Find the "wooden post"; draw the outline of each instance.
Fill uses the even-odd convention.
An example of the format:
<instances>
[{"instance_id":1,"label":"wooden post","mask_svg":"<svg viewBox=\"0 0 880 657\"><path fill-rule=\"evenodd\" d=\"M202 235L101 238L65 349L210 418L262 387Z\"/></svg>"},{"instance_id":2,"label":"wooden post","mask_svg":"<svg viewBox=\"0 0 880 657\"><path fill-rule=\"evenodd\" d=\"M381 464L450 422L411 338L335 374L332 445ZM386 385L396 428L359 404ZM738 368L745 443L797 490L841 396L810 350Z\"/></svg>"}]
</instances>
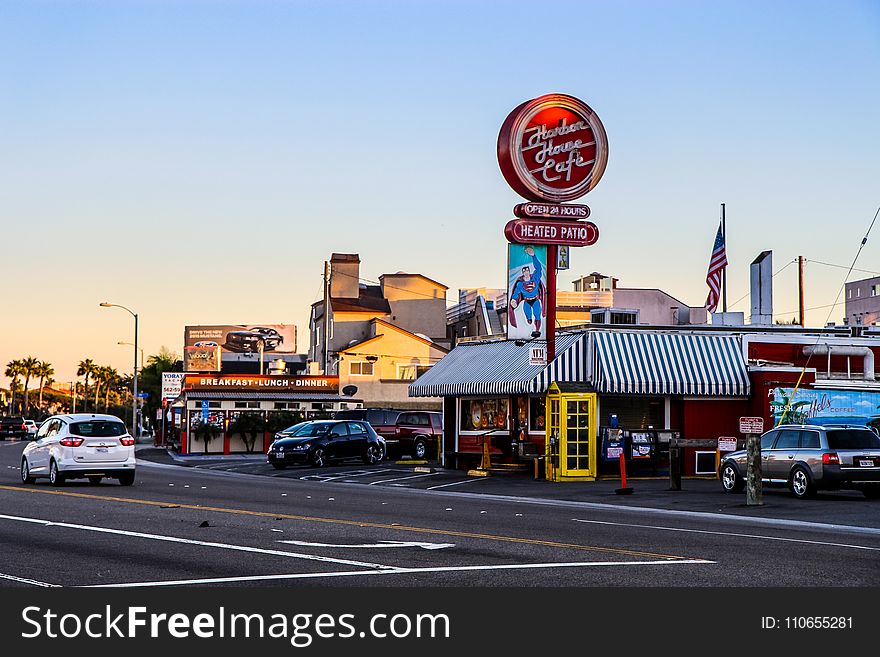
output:
<instances>
[{"instance_id":1,"label":"wooden post","mask_svg":"<svg viewBox=\"0 0 880 657\"><path fill-rule=\"evenodd\" d=\"M681 491L681 460L683 448L676 444L670 443L670 457L669 468L670 486L669 490L676 491Z\"/></svg>"},{"instance_id":2,"label":"wooden post","mask_svg":"<svg viewBox=\"0 0 880 657\"><path fill-rule=\"evenodd\" d=\"M760 436L756 434L748 434L746 438L747 446L747 475L746 488L747 506L763 505L762 496L762 477Z\"/></svg>"},{"instance_id":3,"label":"wooden post","mask_svg":"<svg viewBox=\"0 0 880 657\"><path fill-rule=\"evenodd\" d=\"M799 317L799 322L801 327L805 327L804 289L804 256L798 256L799 271L798 280Z\"/></svg>"}]
</instances>

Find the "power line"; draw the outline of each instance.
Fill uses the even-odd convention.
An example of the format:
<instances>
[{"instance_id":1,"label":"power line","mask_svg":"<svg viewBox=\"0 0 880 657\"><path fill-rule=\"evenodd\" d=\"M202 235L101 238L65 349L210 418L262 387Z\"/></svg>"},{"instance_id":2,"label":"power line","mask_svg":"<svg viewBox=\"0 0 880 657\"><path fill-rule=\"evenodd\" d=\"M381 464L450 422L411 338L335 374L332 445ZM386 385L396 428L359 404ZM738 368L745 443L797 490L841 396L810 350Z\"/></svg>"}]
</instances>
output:
<instances>
[{"instance_id":1,"label":"power line","mask_svg":"<svg viewBox=\"0 0 880 657\"><path fill-rule=\"evenodd\" d=\"M854 271L873 274L880 275L880 272L871 270L860 269L854 268L850 268L844 265L840 265L831 263L827 263L819 261L806 259L806 262L832 267L843 269L850 269L850 271Z\"/></svg>"},{"instance_id":2,"label":"power line","mask_svg":"<svg viewBox=\"0 0 880 657\"><path fill-rule=\"evenodd\" d=\"M789 262L781 268L776 271L772 276L774 278L779 274L786 269L791 265L797 262L797 257ZM750 295L750 292L744 295L730 305L731 308L735 306Z\"/></svg>"}]
</instances>

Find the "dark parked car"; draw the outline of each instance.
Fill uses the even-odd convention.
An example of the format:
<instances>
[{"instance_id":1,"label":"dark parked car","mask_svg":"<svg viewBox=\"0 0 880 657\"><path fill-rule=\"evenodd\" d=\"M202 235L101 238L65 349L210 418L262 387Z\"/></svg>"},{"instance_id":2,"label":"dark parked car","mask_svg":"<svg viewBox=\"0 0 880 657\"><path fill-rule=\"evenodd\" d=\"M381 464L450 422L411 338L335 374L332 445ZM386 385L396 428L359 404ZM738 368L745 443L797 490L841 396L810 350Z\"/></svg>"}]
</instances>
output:
<instances>
[{"instance_id":1,"label":"dark parked car","mask_svg":"<svg viewBox=\"0 0 880 657\"><path fill-rule=\"evenodd\" d=\"M0 418L0 440L6 440L7 438L16 439L23 439L28 437L28 431L23 417L19 416L10 416Z\"/></svg>"},{"instance_id":2,"label":"dark parked car","mask_svg":"<svg viewBox=\"0 0 880 657\"><path fill-rule=\"evenodd\" d=\"M359 458L366 464L375 464L385 456L384 440L378 435L367 422L359 421L319 420L303 422L277 434L267 453L267 461L277 469L282 469L292 463L310 463L317 467L321 467L335 460Z\"/></svg>"},{"instance_id":3,"label":"dark parked car","mask_svg":"<svg viewBox=\"0 0 880 657\"><path fill-rule=\"evenodd\" d=\"M388 436L395 433L397 419L403 411L386 408L374 408L366 409L363 408L359 409L345 409L337 411L332 418L336 419L367 421L379 435L385 437L387 442Z\"/></svg>"},{"instance_id":4,"label":"dark parked car","mask_svg":"<svg viewBox=\"0 0 880 657\"><path fill-rule=\"evenodd\" d=\"M861 490L867 498L880 498L880 437L864 425L781 425L761 436L761 451L762 483L772 486L788 486L797 498L811 497L818 489L833 490L845 488ZM747 457L745 449L725 455L720 465L719 474L723 489L728 492L741 492L745 484Z\"/></svg>"}]
</instances>

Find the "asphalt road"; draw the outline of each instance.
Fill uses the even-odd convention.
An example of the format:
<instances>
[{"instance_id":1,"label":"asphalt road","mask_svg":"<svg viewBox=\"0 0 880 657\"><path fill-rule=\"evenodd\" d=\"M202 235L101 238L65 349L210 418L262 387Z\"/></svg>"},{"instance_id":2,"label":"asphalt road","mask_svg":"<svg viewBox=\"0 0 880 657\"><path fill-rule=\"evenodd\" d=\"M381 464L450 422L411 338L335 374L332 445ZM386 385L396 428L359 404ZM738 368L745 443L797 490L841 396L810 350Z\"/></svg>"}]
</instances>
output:
<instances>
[{"instance_id":1,"label":"asphalt road","mask_svg":"<svg viewBox=\"0 0 880 657\"><path fill-rule=\"evenodd\" d=\"M296 584L300 586L623 586L697 587L708 586L877 586L880 582L880 503L849 494L835 494L802 503L782 493L767 493L768 505L756 510L717 492L714 482L686 482L682 494L668 493L660 482L636 482L637 494L625 499L613 496L614 481L576 487L523 480L475 482L457 473L428 473L386 463L371 467L351 463L318 472L304 468L275 473L263 463L207 463L197 468L142 461L134 487L76 482L54 489L44 480L24 486L17 477L22 443L0 443L0 586L195 586L215 584L249 586Z\"/></svg>"}]
</instances>

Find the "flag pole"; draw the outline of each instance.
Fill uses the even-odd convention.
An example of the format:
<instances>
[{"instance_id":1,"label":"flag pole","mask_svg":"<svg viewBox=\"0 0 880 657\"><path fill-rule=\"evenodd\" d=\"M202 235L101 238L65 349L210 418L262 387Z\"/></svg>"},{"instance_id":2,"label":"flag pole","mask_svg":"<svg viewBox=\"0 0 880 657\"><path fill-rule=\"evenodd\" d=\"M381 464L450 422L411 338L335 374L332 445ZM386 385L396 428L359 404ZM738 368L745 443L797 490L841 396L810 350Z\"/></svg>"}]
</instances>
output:
<instances>
[{"instance_id":1,"label":"flag pole","mask_svg":"<svg viewBox=\"0 0 880 657\"><path fill-rule=\"evenodd\" d=\"M725 266L722 271L723 281L722 295L723 299L723 312L727 313L727 267ZM725 203L721 203L721 212L722 234L724 241L725 252L727 250L726 229L726 222Z\"/></svg>"}]
</instances>

